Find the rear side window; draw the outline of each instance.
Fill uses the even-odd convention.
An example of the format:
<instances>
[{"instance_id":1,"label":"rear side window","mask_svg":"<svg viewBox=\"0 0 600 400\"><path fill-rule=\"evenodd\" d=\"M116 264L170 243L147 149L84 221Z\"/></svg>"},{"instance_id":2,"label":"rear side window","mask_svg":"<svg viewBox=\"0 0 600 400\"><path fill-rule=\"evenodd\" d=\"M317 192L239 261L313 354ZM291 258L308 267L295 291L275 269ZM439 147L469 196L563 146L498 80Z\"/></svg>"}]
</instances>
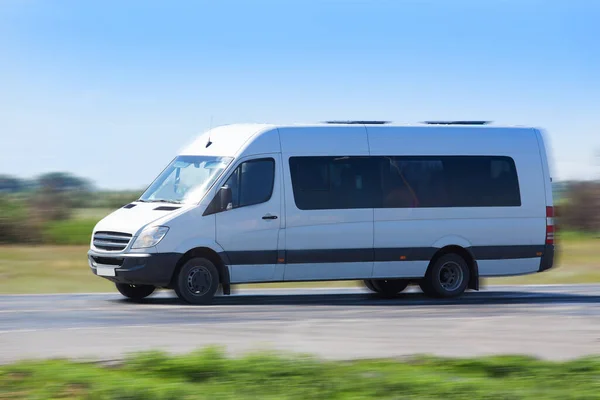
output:
<instances>
[{"instance_id":1,"label":"rear side window","mask_svg":"<svg viewBox=\"0 0 600 400\"><path fill-rule=\"evenodd\" d=\"M233 208L237 208L266 202L271 198L274 186L275 164L274 159L258 159L244 162L234 171L225 184L230 187L232 191L232 204Z\"/></svg>"},{"instance_id":2,"label":"rear side window","mask_svg":"<svg viewBox=\"0 0 600 400\"><path fill-rule=\"evenodd\" d=\"M508 157L474 156L458 156L432 157L388 157L382 172L384 199L384 208L435 207L495 207L520 206L521 202L518 178L514 161Z\"/></svg>"}]
</instances>

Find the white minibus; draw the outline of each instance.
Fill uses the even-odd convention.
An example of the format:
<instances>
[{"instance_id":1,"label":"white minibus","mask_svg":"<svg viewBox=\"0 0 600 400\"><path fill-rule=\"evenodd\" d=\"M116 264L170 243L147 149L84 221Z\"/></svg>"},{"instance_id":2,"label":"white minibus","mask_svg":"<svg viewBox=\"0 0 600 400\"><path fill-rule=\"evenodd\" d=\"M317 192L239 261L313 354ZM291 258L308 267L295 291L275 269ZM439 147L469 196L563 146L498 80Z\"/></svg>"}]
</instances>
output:
<instances>
[{"instance_id":1,"label":"white minibus","mask_svg":"<svg viewBox=\"0 0 600 400\"><path fill-rule=\"evenodd\" d=\"M554 262L554 236L552 184L544 135L537 128L496 126L485 121L433 121L404 126L383 121L333 121L315 124L284 125L236 124L217 127L205 132L180 151L137 200L104 217L93 229L88 257L92 273L114 282L119 293L136 301L152 294L157 289L173 289L182 301L193 304L210 304L219 288L227 296L233 284L341 280L358 280L379 296L394 297L410 285L418 285L427 296L445 298L460 296L467 290L479 290L479 278L537 273L550 269Z\"/></svg>"}]
</instances>

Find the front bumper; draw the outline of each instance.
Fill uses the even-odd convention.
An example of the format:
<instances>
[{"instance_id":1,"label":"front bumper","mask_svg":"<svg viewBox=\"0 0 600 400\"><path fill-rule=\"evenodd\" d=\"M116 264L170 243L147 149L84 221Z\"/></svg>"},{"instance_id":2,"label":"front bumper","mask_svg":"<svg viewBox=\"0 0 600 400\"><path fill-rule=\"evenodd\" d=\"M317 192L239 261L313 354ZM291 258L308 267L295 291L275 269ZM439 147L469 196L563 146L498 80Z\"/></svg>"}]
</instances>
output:
<instances>
[{"instance_id":1,"label":"front bumper","mask_svg":"<svg viewBox=\"0 0 600 400\"><path fill-rule=\"evenodd\" d=\"M139 284L151 285L158 287L168 287L178 262L182 255L178 253L127 254L122 254L116 255L96 252L91 249L88 253L88 260L89 266L93 273L116 283ZM98 267L104 270L114 270L114 276L102 275L98 275Z\"/></svg>"}]
</instances>

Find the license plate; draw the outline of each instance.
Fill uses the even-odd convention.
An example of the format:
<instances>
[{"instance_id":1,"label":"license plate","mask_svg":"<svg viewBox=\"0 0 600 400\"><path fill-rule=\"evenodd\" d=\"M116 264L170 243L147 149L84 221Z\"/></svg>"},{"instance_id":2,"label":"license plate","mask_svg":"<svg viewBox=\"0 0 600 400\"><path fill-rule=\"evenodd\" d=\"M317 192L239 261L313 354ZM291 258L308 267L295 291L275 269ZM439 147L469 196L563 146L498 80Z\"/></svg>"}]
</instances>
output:
<instances>
[{"instance_id":1,"label":"license plate","mask_svg":"<svg viewBox=\"0 0 600 400\"><path fill-rule=\"evenodd\" d=\"M96 269L97 275L102 276L109 276L113 277L116 276L115 272L115 268L111 267L101 266L97 266Z\"/></svg>"}]
</instances>

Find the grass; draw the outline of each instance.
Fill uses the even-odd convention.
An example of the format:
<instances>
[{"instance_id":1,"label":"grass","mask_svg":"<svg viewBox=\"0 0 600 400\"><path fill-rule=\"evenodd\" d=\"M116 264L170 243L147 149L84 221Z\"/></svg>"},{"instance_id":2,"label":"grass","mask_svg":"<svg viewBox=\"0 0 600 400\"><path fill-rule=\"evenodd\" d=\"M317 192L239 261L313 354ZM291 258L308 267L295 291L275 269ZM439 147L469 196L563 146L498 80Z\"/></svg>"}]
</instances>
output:
<instances>
[{"instance_id":1,"label":"grass","mask_svg":"<svg viewBox=\"0 0 600 400\"><path fill-rule=\"evenodd\" d=\"M114 291L114 286L109 282L92 274L87 264L88 245L82 246L19 246L0 246L0 293L10 294L21 293L50 293L83 292ZM572 234L565 234L559 237L559 249L557 253L557 267L544 273L504 278L486 279L486 284L538 284L567 283L600 283L600 240L592 237ZM323 287L339 287L358 286L360 282L352 281L337 282L303 282L243 285L249 287L258 288Z\"/></svg>"},{"instance_id":2,"label":"grass","mask_svg":"<svg viewBox=\"0 0 600 400\"><path fill-rule=\"evenodd\" d=\"M73 215L71 219L62 221L56 221L47 223L43 230L43 242L50 245L88 245L90 241L92 231L97 222L114 210L100 208L96 209L92 208L86 208L84 209L77 209L73 210Z\"/></svg>"},{"instance_id":3,"label":"grass","mask_svg":"<svg viewBox=\"0 0 600 400\"><path fill-rule=\"evenodd\" d=\"M130 400L213 399L449 399L481 398L493 399L598 399L600 395L600 358L590 358L560 363L545 362L525 357L513 356L470 359L450 359L418 357L402 361L392 360L378 360L343 362L326 362L304 356L267 353L250 354L240 358L227 358L219 349L210 348L177 357L157 352L135 354L118 366L105 366L57 360L37 362L24 362L0 367L0 399L43 399L50 398L73 399L126 399Z\"/></svg>"},{"instance_id":4,"label":"grass","mask_svg":"<svg viewBox=\"0 0 600 400\"><path fill-rule=\"evenodd\" d=\"M99 292L114 291L114 285L107 280L96 277L90 270L87 263L87 256L88 246L20 246L0 246L0 293L10 294L27 293Z\"/></svg>"},{"instance_id":5,"label":"grass","mask_svg":"<svg viewBox=\"0 0 600 400\"><path fill-rule=\"evenodd\" d=\"M43 240L45 243L59 245L80 245L89 244L91 237L91 233L98 220L94 219L72 219L70 220L50 222L44 226L43 235Z\"/></svg>"}]
</instances>

